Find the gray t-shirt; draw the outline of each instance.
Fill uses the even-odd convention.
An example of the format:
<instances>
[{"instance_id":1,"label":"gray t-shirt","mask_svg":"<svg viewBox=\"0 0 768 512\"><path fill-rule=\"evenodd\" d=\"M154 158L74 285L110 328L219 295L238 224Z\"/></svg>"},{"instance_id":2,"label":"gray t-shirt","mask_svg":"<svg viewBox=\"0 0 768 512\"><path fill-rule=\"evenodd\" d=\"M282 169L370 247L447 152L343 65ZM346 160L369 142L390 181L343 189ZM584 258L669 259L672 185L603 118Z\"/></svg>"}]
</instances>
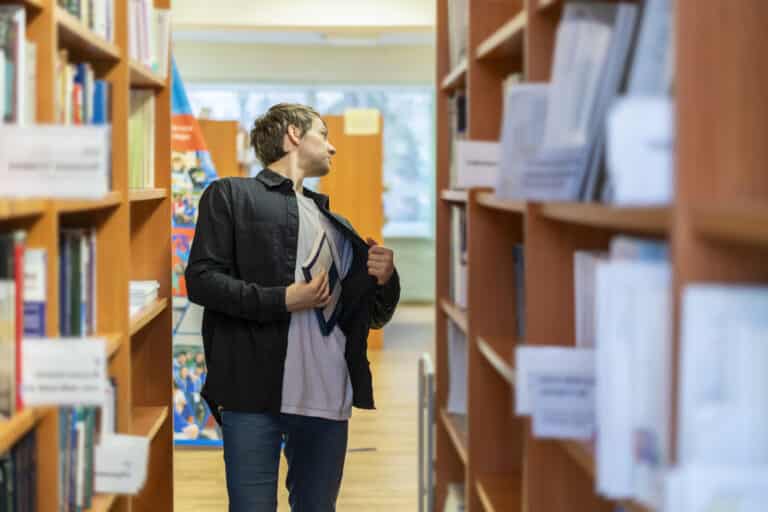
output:
<instances>
[{"instance_id":1,"label":"gray t-shirt","mask_svg":"<svg viewBox=\"0 0 768 512\"><path fill-rule=\"evenodd\" d=\"M322 336L314 309L292 313L289 329L287 354L285 363L281 412L337 420L347 420L351 416L352 400L352 389L345 358L346 337L337 324L329 336ZM324 230L331 242L331 249L341 280L347 275L352 263L353 251L350 243L320 211L312 199L297 193L299 216L299 233L297 247L295 281L305 282L301 266L306 259L318 235Z\"/></svg>"}]
</instances>

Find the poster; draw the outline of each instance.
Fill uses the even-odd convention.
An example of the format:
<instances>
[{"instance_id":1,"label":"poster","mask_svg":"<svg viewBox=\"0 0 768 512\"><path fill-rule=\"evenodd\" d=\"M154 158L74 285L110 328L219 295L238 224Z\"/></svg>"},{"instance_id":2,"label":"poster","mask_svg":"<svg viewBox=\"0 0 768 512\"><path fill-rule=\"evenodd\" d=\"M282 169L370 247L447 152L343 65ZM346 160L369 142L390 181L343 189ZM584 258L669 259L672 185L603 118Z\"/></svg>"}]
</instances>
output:
<instances>
[{"instance_id":1,"label":"poster","mask_svg":"<svg viewBox=\"0 0 768 512\"><path fill-rule=\"evenodd\" d=\"M213 163L193 112L175 62L172 61L172 114L171 127L172 261L173 312L174 324L173 347L173 379L174 437L176 445L221 446L221 432L200 393L207 376L207 370L200 331L202 319L202 309L188 301L184 274L193 238L200 196L207 185L217 178Z\"/></svg>"}]
</instances>

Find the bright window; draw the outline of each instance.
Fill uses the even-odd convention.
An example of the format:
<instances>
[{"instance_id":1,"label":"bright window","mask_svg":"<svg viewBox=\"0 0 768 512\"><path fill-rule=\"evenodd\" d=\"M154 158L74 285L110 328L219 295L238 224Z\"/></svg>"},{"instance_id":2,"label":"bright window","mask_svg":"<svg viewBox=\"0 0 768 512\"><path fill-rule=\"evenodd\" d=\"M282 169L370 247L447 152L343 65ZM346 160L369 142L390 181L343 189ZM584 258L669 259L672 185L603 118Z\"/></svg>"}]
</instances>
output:
<instances>
[{"instance_id":1,"label":"bright window","mask_svg":"<svg viewBox=\"0 0 768 512\"><path fill-rule=\"evenodd\" d=\"M431 87L413 86L286 86L263 85L253 86L238 86L187 84L188 93L196 116L205 110L208 117L215 119L237 119L246 128L273 104L281 102L297 102L311 105L323 115L342 115L347 108L375 108L381 111L384 121L384 182L385 190L384 204L386 219L383 235L388 238L401 237L432 238L434 219L434 94Z\"/></svg>"}]
</instances>

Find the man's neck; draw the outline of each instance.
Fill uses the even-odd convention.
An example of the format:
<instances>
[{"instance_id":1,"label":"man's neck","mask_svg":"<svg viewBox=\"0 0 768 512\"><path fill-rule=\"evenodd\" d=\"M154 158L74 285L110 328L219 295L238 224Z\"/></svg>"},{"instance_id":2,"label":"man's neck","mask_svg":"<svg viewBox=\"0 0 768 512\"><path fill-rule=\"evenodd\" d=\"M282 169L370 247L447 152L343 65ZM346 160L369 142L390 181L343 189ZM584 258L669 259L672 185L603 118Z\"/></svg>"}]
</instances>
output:
<instances>
[{"instance_id":1,"label":"man's neck","mask_svg":"<svg viewBox=\"0 0 768 512\"><path fill-rule=\"evenodd\" d=\"M304 170L299 167L295 159L290 157L292 155L288 155L280 160L271 164L269 169L291 180L294 185L294 190L298 193L303 193L303 184L306 174Z\"/></svg>"}]
</instances>

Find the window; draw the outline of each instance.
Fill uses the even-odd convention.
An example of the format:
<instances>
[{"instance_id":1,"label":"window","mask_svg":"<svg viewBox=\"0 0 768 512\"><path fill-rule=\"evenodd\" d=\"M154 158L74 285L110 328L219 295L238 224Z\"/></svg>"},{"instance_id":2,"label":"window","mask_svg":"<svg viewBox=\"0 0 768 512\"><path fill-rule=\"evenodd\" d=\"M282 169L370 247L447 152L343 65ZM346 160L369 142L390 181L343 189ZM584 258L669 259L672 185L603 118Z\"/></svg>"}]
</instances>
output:
<instances>
[{"instance_id":1,"label":"window","mask_svg":"<svg viewBox=\"0 0 768 512\"><path fill-rule=\"evenodd\" d=\"M323 115L342 115L347 108L375 108L381 111L384 121L384 206L386 219L384 230L384 237L432 238L434 218L434 92L429 86L355 86L274 86L270 85L240 86L188 84L187 91L196 116L203 111L212 119L237 119L246 129L256 117L278 102L294 102L312 105Z\"/></svg>"}]
</instances>

